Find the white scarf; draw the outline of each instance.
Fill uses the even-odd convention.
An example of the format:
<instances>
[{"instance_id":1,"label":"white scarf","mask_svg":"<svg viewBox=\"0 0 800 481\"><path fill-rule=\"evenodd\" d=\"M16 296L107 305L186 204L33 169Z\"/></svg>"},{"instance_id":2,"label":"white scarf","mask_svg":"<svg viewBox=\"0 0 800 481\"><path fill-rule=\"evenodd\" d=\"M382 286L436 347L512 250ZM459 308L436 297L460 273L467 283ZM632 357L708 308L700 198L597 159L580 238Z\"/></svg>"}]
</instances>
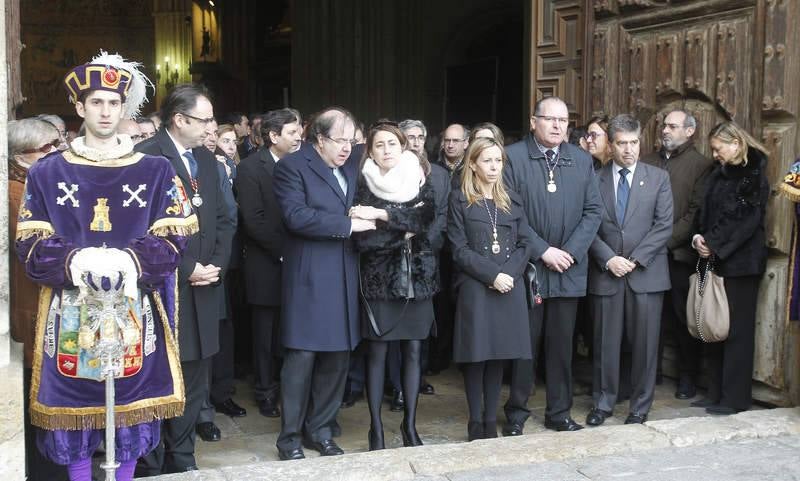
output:
<instances>
[{"instance_id":1,"label":"white scarf","mask_svg":"<svg viewBox=\"0 0 800 481\"><path fill-rule=\"evenodd\" d=\"M362 169L362 173L371 192L378 198L391 202L400 203L407 202L418 196L420 188L425 180L424 175L417 156L409 151L403 151L397 164L385 174L381 175L379 167L372 158L367 158Z\"/></svg>"},{"instance_id":2,"label":"white scarf","mask_svg":"<svg viewBox=\"0 0 800 481\"><path fill-rule=\"evenodd\" d=\"M92 161L99 162L110 160L115 160L130 154L133 152L133 143L129 135L123 134L117 134L117 145L110 148L102 150L86 146L85 141L85 137L79 137L73 140L70 144L70 149L77 155Z\"/></svg>"}]
</instances>

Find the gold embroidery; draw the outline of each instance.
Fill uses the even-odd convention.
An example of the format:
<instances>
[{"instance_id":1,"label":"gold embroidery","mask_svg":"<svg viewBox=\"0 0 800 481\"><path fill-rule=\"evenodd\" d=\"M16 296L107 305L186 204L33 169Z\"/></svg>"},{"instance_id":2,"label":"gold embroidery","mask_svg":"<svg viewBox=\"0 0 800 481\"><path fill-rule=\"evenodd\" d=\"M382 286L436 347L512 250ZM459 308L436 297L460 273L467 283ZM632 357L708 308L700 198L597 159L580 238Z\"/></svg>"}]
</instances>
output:
<instances>
[{"instance_id":1,"label":"gold embroidery","mask_svg":"<svg viewBox=\"0 0 800 481\"><path fill-rule=\"evenodd\" d=\"M112 230L112 225L109 218L109 207L107 204L108 198L98 198L97 203L94 207L94 217L90 225L90 230L100 232L108 232Z\"/></svg>"}]
</instances>

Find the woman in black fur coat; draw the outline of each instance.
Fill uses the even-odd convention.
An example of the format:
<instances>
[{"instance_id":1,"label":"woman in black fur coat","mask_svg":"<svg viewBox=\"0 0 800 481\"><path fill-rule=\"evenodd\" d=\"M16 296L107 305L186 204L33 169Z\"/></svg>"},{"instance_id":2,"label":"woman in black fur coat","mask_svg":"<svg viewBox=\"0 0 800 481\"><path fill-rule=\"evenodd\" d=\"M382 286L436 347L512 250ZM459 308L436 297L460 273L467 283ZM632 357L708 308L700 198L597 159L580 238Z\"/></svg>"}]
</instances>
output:
<instances>
[{"instance_id":1,"label":"woman in black fur coat","mask_svg":"<svg viewBox=\"0 0 800 481\"><path fill-rule=\"evenodd\" d=\"M402 382L405 401L401 430L404 446L415 446L423 444L415 427L417 402L420 387L422 342L429 334L434 318L432 297L438 289L436 261L427 233L435 217L434 192L416 155L407 149L407 138L395 124L386 122L375 125L370 130L351 217L376 221L376 230L353 234L354 242L361 254L360 259L364 336L369 341L367 375L367 397L371 418L371 425L368 437L370 450L385 448L382 419L380 413L385 375L385 362L389 341L401 341L402 361Z\"/></svg>"},{"instance_id":2,"label":"woman in black fur coat","mask_svg":"<svg viewBox=\"0 0 800 481\"><path fill-rule=\"evenodd\" d=\"M770 189L766 173L767 156L765 147L733 122L723 122L712 129L709 136L713 156L720 164L708 176L704 200L695 216L692 244L702 259L711 259L715 272L723 278L730 316L730 331L727 339L721 342L706 344L710 364L709 385L706 398L691 404L697 407L705 407L708 413L724 415L746 410L751 406L751 394L754 348L756 304L761 277L766 269L767 251L764 226L766 206Z\"/></svg>"}]
</instances>

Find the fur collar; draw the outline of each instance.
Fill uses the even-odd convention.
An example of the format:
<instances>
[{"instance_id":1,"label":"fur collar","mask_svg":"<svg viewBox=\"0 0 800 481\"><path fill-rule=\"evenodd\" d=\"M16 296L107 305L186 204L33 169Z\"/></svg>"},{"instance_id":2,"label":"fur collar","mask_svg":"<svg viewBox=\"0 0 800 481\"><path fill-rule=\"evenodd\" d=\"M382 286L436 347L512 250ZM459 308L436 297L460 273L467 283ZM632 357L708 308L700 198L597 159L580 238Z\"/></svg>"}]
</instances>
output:
<instances>
[{"instance_id":1,"label":"fur collar","mask_svg":"<svg viewBox=\"0 0 800 481\"><path fill-rule=\"evenodd\" d=\"M109 160L114 160L129 155L133 152L133 143L129 135L123 134L117 134L117 145L107 150L101 150L86 146L85 141L85 137L79 137L73 140L70 144L70 150L76 155L95 162L101 162Z\"/></svg>"},{"instance_id":2,"label":"fur collar","mask_svg":"<svg viewBox=\"0 0 800 481\"><path fill-rule=\"evenodd\" d=\"M400 203L407 202L418 196L420 187L424 182L424 175L417 156L408 150L401 154L400 160L386 175L381 175L380 170L374 160L367 157L362 168L362 173L369 189L376 197L391 202Z\"/></svg>"}]
</instances>

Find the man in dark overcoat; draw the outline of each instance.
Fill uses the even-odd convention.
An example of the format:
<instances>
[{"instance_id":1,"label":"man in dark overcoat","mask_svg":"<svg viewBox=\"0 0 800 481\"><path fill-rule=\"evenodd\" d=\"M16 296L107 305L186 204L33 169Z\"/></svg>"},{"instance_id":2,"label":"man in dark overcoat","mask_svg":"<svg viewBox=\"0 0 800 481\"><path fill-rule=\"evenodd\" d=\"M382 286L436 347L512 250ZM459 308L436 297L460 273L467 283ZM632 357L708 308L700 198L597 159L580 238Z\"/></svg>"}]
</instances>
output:
<instances>
[{"instance_id":1,"label":"man in dark overcoat","mask_svg":"<svg viewBox=\"0 0 800 481\"><path fill-rule=\"evenodd\" d=\"M690 399L696 396L695 380L700 366L702 343L690 335L687 326L686 306L689 288L689 277L695 270L698 255L691 247L691 226L698 207L703 202L704 186L714 161L696 150L692 139L697 127L697 121L689 111L677 109L667 113L664 119L661 135L661 148L657 151L642 157L642 162L665 169L669 174L674 204L673 234L667 245L671 290L666 293L662 310L662 331L667 327L673 327L678 349L679 380L674 396L679 399ZM660 343L660 351L663 350L663 339Z\"/></svg>"},{"instance_id":2,"label":"man in dark overcoat","mask_svg":"<svg viewBox=\"0 0 800 481\"><path fill-rule=\"evenodd\" d=\"M197 469L194 453L195 439L195 426L202 406L209 394L209 370L212 356L219 351L219 320L226 315L221 310L224 305L224 291L220 283L230 258L230 249L235 227L231 221L221 189L217 160L202 144L207 133L207 125L215 119L208 92L204 87L193 84L175 86L162 103L163 126L155 136L136 145L135 150L147 154L164 156L169 160L186 189L198 218L200 231L191 238L184 252L178 272L179 320L179 344L181 365L186 394L186 406L183 416L165 421L163 437L164 451L156 450L144 460L142 474L171 473Z\"/></svg>"},{"instance_id":3,"label":"man in dark overcoat","mask_svg":"<svg viewBox=\"0 0 800 481\"><path fill-rule=\"evenodd\" d=\"M547 389L546 395L545 428L561 431L573 431L583 428L569 416L572 405L572 343L578 299L585 296L588 262L588 249L596 234L600 223L601 205L590 155L565 141L569 117L567 103L556 97L548 97L537 102L530 123L532 132L524 139L507 147L508 165L503 169L506 185L520 195L531 226L535 233L532 261L536 264L543 303L529 311L533 360L514 360L509 401L504 406L507 422L503 429L504 435L520 435L530 412L527 407L527 401L534 385L534 365L543 331Z\"/></svg>"},{"instance_id":4,"label":"man in dark overcoat","mask_svg":"<svg viewBox=\"0 0 800 481\"><path fill-rule=\"evenodd\" d=\"M355 192L361 149L355 149L355 123L352 115L340 108L330 108L318 114L308 128L306 140L311 144L283 158L274 168L274 190L286 227L282 281L281 339L285 349L281 380L282 423L277 445L280 459L303 459L302 445L318 451L324 456L344 454L332 439L331 425L335 420L344 391L350 353L360 342L358 291L359 287L358 256L350 240L351 233L374 229L375 222L348 218Z\"/></svg>"},{"instance_id":5,"label":"man in dark overcoat","mask_svg":"<svg viewBox=\"0 0 800 481\"><path fill-rule=\"evenodd\" d=\"M261 414L268 417L280 417L278 393L280 387L275 379L275 360L278 341L275 337L280 318L281 292L281 278L284 242L286 234L280 208L275 197L273 179L275 166L280 159L300 148L302 129L294 113L289 108L267 112L261 119L262 136L265 142L263 147L243 160L239 165L236 185L242 222L245 251L244 271L247 299L252 308L254 366L254 394Z\"/></svg>"},{"instance_id":6,"label":"man in dark overcoat","mask_svg":"<svg viewBox=\"0 0 800 481\"><path fill-rule=\"evenodd\" d=\"M670 288L666 246L672 232L673 203L668 173L664 170L639 161L641 126L631 115L623 114L610 120L608 132L613 161L598 171L598 183L604 209L598 233L590 248L590 260L588 290L594 325L593 406L585 420L588 425L599 426L612 414L619 393L620 361L624 334L627 338L632 351L632 364L623 368L630 369L631 388L630 409L625 424L644 423L653 402L657 362L659 331L663 293Z\"/></svg>"}]
</instances>

